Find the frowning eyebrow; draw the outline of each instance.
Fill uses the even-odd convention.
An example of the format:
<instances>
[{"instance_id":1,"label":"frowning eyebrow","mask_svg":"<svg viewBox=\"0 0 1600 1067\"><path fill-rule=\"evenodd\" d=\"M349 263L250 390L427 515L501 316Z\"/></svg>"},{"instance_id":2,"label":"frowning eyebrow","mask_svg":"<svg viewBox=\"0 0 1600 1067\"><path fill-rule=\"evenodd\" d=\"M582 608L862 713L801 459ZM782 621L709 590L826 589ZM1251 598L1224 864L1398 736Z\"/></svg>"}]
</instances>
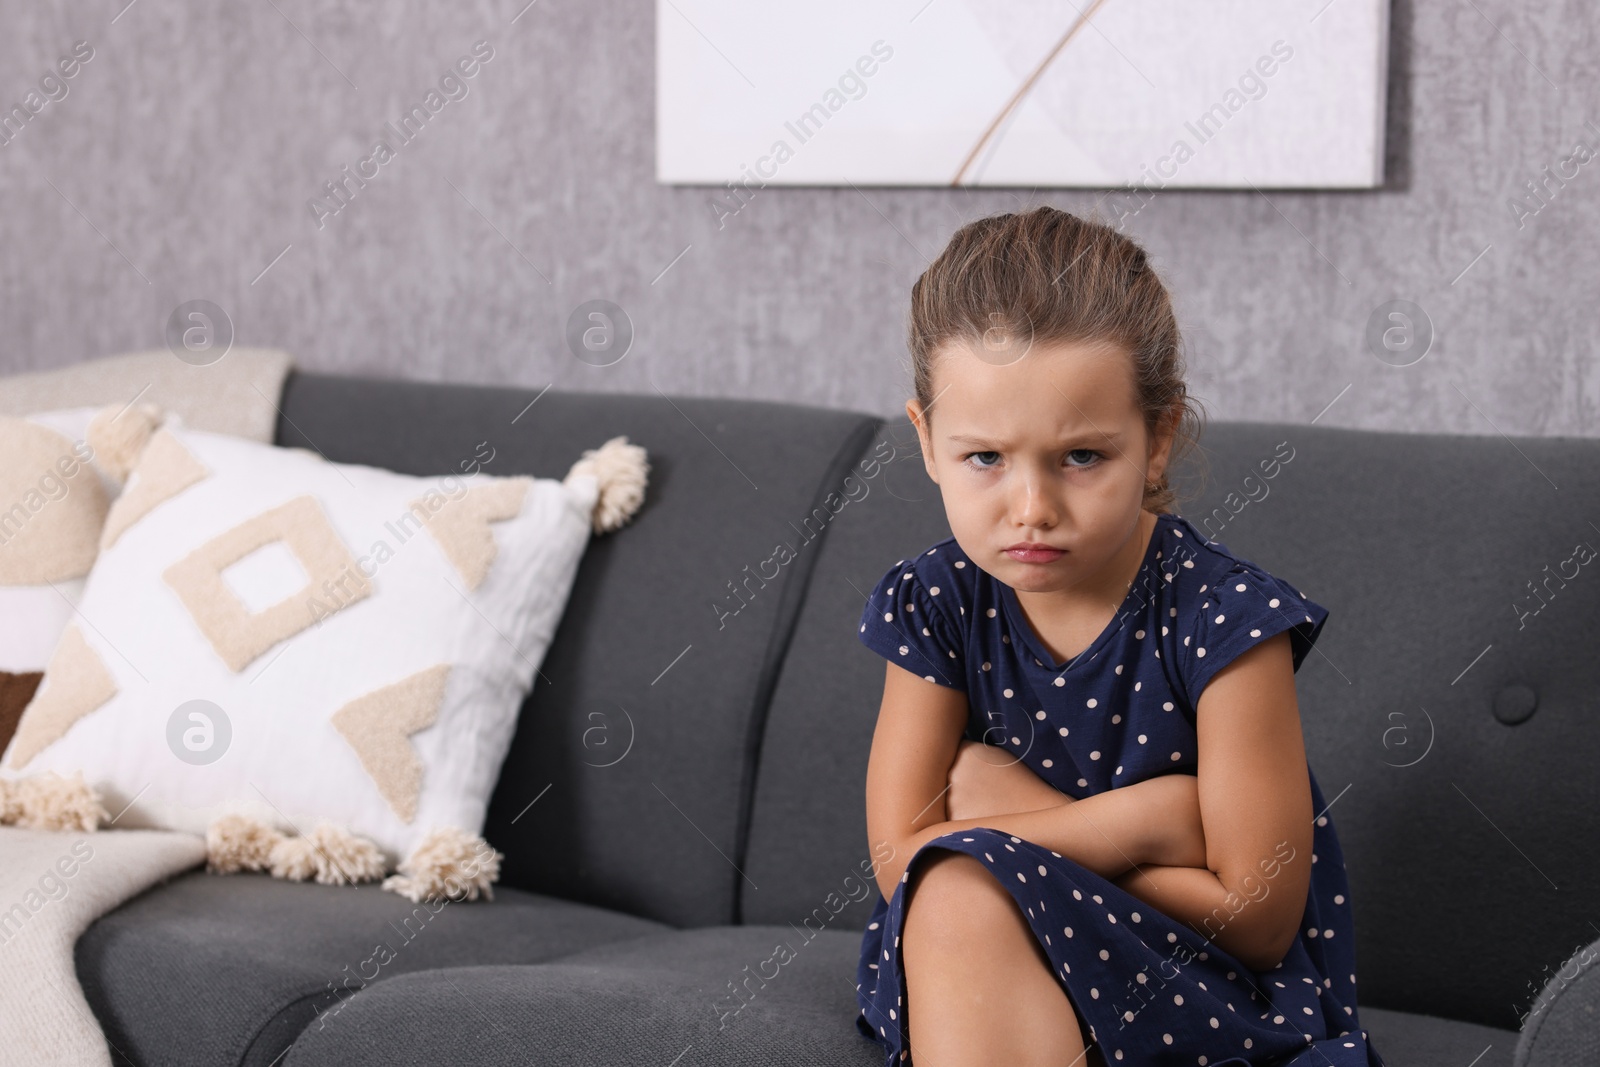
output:
<instances>
[{"instance_id":1,"label":"frowning eyebrow","mask_svg":"<svg viewBox=\"0 0 1600 1067\"><path fill-rule=\"evenodd\" d=\"M1071 436L1058 443L1058 447L1083 441L1106 441L1114 444L1120 441L1123 435L1120 431L1109 433L1098 431L1084 431L1083 433ZM952 442L976 447L996 445L1004 446L1006 442L999 442L975 436L963 435L950 435L947 439Z\"/></svg>"}]
</instances>

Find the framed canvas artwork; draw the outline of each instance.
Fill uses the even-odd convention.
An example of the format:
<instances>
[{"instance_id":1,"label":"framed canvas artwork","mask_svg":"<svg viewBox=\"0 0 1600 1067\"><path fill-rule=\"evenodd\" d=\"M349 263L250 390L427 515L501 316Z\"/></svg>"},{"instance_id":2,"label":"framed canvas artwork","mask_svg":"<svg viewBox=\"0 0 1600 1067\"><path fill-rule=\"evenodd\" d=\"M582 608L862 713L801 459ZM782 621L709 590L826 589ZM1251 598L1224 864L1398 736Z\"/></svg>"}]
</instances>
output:
<instances>
[{"instance_id":1,"label":"framed canvas artwork","mask_svg":"<svg viewBox=\"0 0 1600 1067\"><path fill-rule=\"evenodd\" d=\"M657 0L657 179L675 184L1263 188L1367 188L1383 184L1389 0L1067 0L770 0L757 6L728 0Z\"/></svg>"}]
</instances>

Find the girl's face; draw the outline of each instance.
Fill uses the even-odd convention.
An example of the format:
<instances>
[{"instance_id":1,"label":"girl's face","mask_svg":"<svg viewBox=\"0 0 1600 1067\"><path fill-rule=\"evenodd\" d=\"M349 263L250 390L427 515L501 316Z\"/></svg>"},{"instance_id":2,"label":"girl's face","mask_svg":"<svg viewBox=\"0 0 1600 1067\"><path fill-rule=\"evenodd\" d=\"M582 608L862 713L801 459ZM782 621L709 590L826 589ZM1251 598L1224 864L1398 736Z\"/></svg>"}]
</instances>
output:
<instances>
[{"instance_id":1,"label":"girl's face","mask_svg":"<svg viewBox=\"0 0 1600 1067\"><path fill-rule=\"evenodd\" d=\"M1037 343L1019 359L999 365L965 344L952 342L938 351L928 420L912 398L906 410L917 427L928 475L940 486L952 534L966 555L987 572L1019 591L1046 593L1062 590L1100 591L1100 576L1135 565L1145 540L1140 536L1144 485L1161 477L1169 456L1173 426L1163 423L1164 434L1151 438L1136 404L1129 356L1119 348L1103 344ZM1062 551L1032 558L1007 550L1020 543L1035 543Z\"/></svg>"}]
</instances>

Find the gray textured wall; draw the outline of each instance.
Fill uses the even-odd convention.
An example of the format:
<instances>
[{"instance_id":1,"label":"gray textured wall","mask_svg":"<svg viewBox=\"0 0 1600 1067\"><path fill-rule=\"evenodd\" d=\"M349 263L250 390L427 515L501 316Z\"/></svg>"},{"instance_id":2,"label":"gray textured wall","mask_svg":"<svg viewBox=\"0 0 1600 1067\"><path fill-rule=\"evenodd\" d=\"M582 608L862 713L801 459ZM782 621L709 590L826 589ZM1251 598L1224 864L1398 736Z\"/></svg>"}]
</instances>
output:
<instances>
[{"instance_id":1,"label":"gray textured wall","mask_svg":"<svg viewBox=\"0 0 1600 1067\"><path fill-rule=\"evenodd\" d=\"M0 101L9 111L82 38L95 53L1 151L0 371L36 369L163 343L165 321L179 302L207 298L229 311L240 343L286 347L308 369L578 389L749 396L897 414L909 389L902 332L909 285L955 227L972 217L1042 201L1084 211L1104 195L1094 191L767 187L719 230L711 189L654 183L654 7L650 0L507 0L446 3L144 0L73 4L2 0ZM1599 433L1594 301L1600 163L1583 166L1536 201L1524 186L1583 146L1600 146L1592 103L1600 86L1594 10L1583 0L1395 2L1391 40L1387 187L1372 192L1166 192L1125 224L1150 248L1174 290L1191 345L1192 385L1213 417L1481 434L1592 435ZM339 213L318 226L306 204L479 39L491 43L494 57ZM638 334L626 359L603 368L578 361L564 343L571 310L589 299L609 299L627 310ZM1395 297L1419 302L1437 331L1426 358L1402 368L1375 359L1363 338L1372 309Z\"/></svg>"}]
</instances>

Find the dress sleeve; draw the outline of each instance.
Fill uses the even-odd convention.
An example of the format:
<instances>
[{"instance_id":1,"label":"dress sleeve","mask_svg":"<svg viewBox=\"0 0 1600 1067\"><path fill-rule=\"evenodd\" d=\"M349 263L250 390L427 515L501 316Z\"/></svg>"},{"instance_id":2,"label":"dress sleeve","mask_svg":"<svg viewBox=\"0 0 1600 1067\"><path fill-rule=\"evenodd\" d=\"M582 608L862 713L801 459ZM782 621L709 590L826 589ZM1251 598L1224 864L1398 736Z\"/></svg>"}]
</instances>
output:
<instances>
[{"instance_id":1,"label":"dress sleeve","mask_svg":"<svg viewBox=\"0 0 1600 1067\"><path fill-rule=\"evenodd\" d=\"M1249 648L1285 631L1290 631L1293 670L1297 671L1320 633L1329 614L1325 608L1304 596L1290 584L1246 562L1239 562L1202 595L1202 603L1178 654L1179 669L1191 707L1196 707L1203 689L1215 674Z\"/></svg>"},{"instance_id":2,"label":"dress sleeve","mask_svg":"<svg viewBox=\"0 0 1600 1067\"><path fill-rule=\"evenodd\" d=\"M859 638L866 646L901 667L928 680L964 692L966 681L960 628L952 626L938 600L942 596L948 600L956 594L954 588L941 589L938 584L926 584L913 561L901 561L883 575L872 591L861 616Z\"/></svg>"}]
</instances>

